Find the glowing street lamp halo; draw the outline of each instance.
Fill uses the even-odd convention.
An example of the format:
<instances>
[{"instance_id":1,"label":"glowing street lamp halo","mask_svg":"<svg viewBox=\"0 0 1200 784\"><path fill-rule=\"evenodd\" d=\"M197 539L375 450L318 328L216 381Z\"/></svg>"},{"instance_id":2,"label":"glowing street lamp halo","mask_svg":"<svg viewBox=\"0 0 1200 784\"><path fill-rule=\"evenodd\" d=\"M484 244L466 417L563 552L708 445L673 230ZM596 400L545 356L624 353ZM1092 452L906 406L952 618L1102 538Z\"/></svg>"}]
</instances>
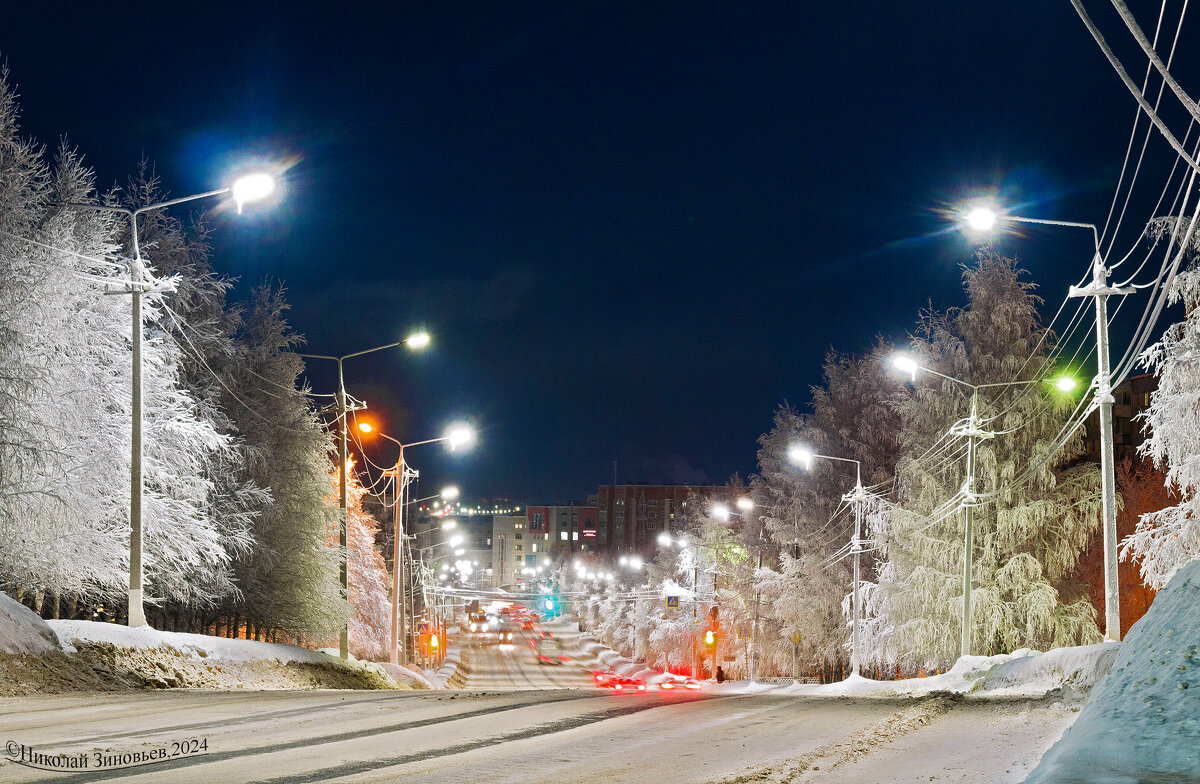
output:
<instances>
[{"instance_id":1,"label":"glowing street lamp halo","mask_svg":"<svg viewBox=\"0 0 1200 784\"><path fill-rule=\"evenodd\" d=\"M811 450L802 445L797 444L789 447L787 452L789 460L794 463L801 465L807 470L811 470L814 454Z\"/></svg>"},{"instance_id":2,"label":"glowing street lamp halo","mask_svg":"<svg viewBox=\"0 0 1200 784\"><path fill-rule=\"evenodd\" d=\"M458 498L460 494L459 488L454 485L450 485L441 489L440 496L441 498L447 500L452 500Z\"/></svg>"},{"instance_id":3,"label":"glowing street lamp halo","mask_svg":"<svg viewBox=\"0 0 1200 784\"><path fill-rule=\"evenodd\" d=\"M464 447L469 445L475 440L475 433L473 428L465 424L453 425L447 429L445 437L450 449L453 451L460 447Z\"/></svg>"},{"instance_id":4,"label":"glowing street lamp halo","mask_svg":"<svg viewBox=\"0 0 1200 784\"><path fill-rule=\"evenodd\" d=\"M970 228L979 232L986 232L992 230L998 221L998 217L994 209L984 206L977 206L965 214L964 219Z\"/></svg>"},{"instance_id":5,"label":"glowing street lamp halo","mask_svg":"<svg viewBox=\"0 0 1200 784\"><path fill-rule=\"evenodd\" d=\"M754 508L754 502L749 498L745 497L737 498L736 505L741 511L748 511Z\"/></svg>"},{"instance_id":6,"label":"glowing street lamp halo","mask_svg":"<svg viewBox=\"0 0 1200 784\"><path fill-rule=\"evenodd\" d=\"M726 521L730 520L731 511L728 506L722 503L714 503L711 508L711 512L713 516L721 520Z\"/></svg>"},{"instance_id":7,"label":"glowing street lamp halo","mask_svg":"<svg viewBox=\"0 0 1200 784\"><path fill-rule=\"evenodd\" d=\"M424 330L420 330L411 335L403 341L409 349L421 349L429 346L431 342L431 337L428 332Z\"/></svg>"},{"instance_id":8,"label":"glowing street lamp halo","mask_svg":"<svg viewBox=\"0 0 1200 784\"><path fill-rule=\"evenodd\" d=\"M902 372L909 374L914 382L918 371L920 367L916 360L905 354L895 354L891 360L893 367Z\"/></svg>"},{"instance_id":9,"label":"glowing street lamp halo","mask_svg":"<svg viewBox=\"0 0 1200 784\"><path fill-rule=\"evenodd\" d=\"M1063 375L1054 380L1054 385L1060 392L1067 393L1074 391L1078 384L1076 379L1067 375Z\"/></svg>"},{"instance_id":10,"label":"glowing street lamp halo","mask_svg":"<svg viewBox=\"0 0 1200 784\"><path fill-rule=\"evenodd\" d=\"M244 204L263 200L275 191L275 180L271 175L263 172L255 172L239 177L232 185L231 190L237 209L237 213L242 214Z\"/></svg>"},{"instance_id":11,"label":"glowing street lamp halo","mask_svg":"<svg viewBox=\"0 0 1200 784\"><path fill-rule=\"evenodd\" d=\"M665 531L660 533L657 537L657 543L661 546L669 546L671 543L671 538L669 534Z\"/></svg>"},{"instance_id":12,"label":"glowing street lamp halo","mask_svg":"<svg viewBox=\"0 0 1200 784\"><path fill-rule=\"evenodd\" d=\"M375 428L371 423L363 421L358 423L357 428L363 433L372 433Z\"/></svg>"}]
</instances>

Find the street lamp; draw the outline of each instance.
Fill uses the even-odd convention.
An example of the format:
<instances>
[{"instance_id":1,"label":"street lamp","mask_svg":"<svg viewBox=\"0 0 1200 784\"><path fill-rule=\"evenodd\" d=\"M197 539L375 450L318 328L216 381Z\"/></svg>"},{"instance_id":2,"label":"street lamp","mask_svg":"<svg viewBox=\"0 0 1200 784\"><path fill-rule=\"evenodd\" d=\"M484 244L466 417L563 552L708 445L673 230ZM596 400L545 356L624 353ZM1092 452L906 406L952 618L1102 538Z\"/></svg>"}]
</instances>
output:
<instances>
[{"instance_id":1,"label":"street lamp","mask_svg":"<svg viewBox=\"0 0 1200 784\"><path fill-rule=\"evenodd\" d=\"M971 402L970 415L964 424L955 424L950 431L951 435L967 438L968 444L966 459L966 480L962 490L964 497L964 547L963 600L960 651L962 656L970 655L971 629L971 590L973 559L973 509L976 499L974 492L974 477L977 440L993 438L996 434L982 429L978 414L978 398L980 389L1029 385L1041 383L1041 379L980 384L973 384L936 371L918 363L915 359L902 354L893 356L892 363L895 368L911 375L914 382L918 371L923 371L971 390ZM1059 378L1053 383L1057 389L1073 388L1074 384Z\"/></svg>"},{"instance_id":2,"label":"street lamp","mask_svg":"<svg viewBox=\"0 0 1200 784\"><path fill-rule=\"evenodd\" d=\"M409 467L405 461L405 449L421 445L446 441L452 450L455 446L470 443L473 439L473 432L464 426L454 426L442 437L405 444L375 428L365 421L358 426L364 433L374 433L396 444L400 448L395 468L384 473L396 478L395 502L393 507L395 532L393 546L393 582L391 616L392 630L390 652L390 663L399 665L399 652L402 628L408 627L407 604L403 609L403 619L401 615L402 594L407 594L404 562L401 551L401 542L404 536L404 508L407 504L402 500L410 481L419 475L417 471ZM458 487L450 486L443 490L442 498L458 497ZM452 528L455 521L448 521L442 528ZM407 647L406 643L403 663L407 666Z\"/></svg>"},{"instance_id":3,"label":"street lamp","mask_svg":"<svg viewBox=\"0 0 1200 784\"><path fill-rule=\"evenodd\" d=\"M338 385L336 400L339 435L339 560L341 596L348 605L349 599L348 572L347 501L347 403L343 369L344 362L348 359L403 345L412 350L422 349L430 344L430 337L426 332L420 331L403 340L340 356L307 354L297 353L300 357L335 361L337 365ZM339 631L339 654L344 661L348 659L348 635L349 615L346 623ZM349 410L358 410L366 406L356 406Z\"/></svg>"},{"instance_id":4,"label":"street lamp","mask_svg":"<svg viewBox=\"0 0 1200 784\"><path fill-rule=\"evenodd\" d=\"M130 238L133 254L130 264L130 279L124 290L131 295L132 328L131 333L131 439L130 548L127 624L131 627L146 625L143 601L143 572L142 553L143 531L143 481L142 351L143 329L141 309L142 293L167 293L174 288L145 280L145 265L139 249L138 219L142 214L180 204L233 192L239 215L244 204L264 198L274 189L274 180L269 174L251 174L238 179L231 186L135 208L66 202L54 206L120 213L130 218Z\"/></svg>"},{"instance_id":5,"label":"street lamp","mask_svg":"<svg viewBox=\"0 0 1200 784\"><path fill-rule=\"evenodd\" d=\"M1111 271L1106 264L1100 249L1099 232L1095 224L1032 218L997 213L985 207L979 207L965 216L970 226L978 231L989 231L1000 221L1090 229L1093 240L1092 282L1084 286L1070 286L1068 297L1095 297L1097 353L1097 369L1095 399L1100 427L1104 571L1105 579L1105 639L1121 640L1116 517L1115 463L1113 442L1112 409L1115 401L1111 393L1111 378L1107 307L1107 297L1128 295L1136 291L1133 286L1112 287L1108 282Z\"/></svg>"},{"instance_id":6,"label":"street lamp","mask_svg":"<svg viewBox=\"0 0 1200 784\"><path fill-rule=\"evenodd\" d=\"M853 555L852 604L851 671L856 676L860 671L859 640L859 623L861 614L860 589L860 562L862 547L863 504L872 497L861 485L861 462L854 459L816 454L809 449L799 445L792 445L788 450L788 457L792 462L802 466L807 470L811 470L814 458L852 463L856 466L856 483L853 489L842 496L842 500L853 504L855 516L855 526L851 544L851 551Z\"/></svg>"}]
</instances>

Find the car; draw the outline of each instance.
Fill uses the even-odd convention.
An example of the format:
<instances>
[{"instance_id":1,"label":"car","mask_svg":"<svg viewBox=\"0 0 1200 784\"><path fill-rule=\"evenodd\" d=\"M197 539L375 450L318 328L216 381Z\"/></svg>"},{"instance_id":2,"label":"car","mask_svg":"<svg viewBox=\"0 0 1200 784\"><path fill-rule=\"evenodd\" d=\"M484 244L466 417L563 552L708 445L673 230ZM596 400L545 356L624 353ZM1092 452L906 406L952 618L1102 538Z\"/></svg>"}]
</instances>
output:
<instances>
[{"instance_id":1,"label":"car","mask_svg":"<svg viewBox=\"0 0 1200 784\"><path fill-rule=\"evenodd\" d=\"M467 630L471 632L485 632L489 627L489 625L486 613L482 612L473 612L468 614L467 619Z\"/></svg>"},{"instance_id":2,"label":"car","mask_svg":"<svg viewBox=\"0 0 1200 784\"><path fill-rule=\"evenodd\" d=\"M606 671L598 671L593 673L593 681L598 687L605 688L611 686L611 682L617 677L614 673Z\"/></svg>"},{"instance_id":3,"label":"car","mask_svg":"<svg viewBox=\"0 0 1200 784\"><path fill-rule=\"evenodd\" d=\"M497 641L500 646L513 646L515 643L517 629L511 624L506 623L502 624L497 634Z\"/></svg>"},{"instance_id":4,"label":"car","mask_svg":"<svg viewBox=\"0 0 1200 784\"><path fill-rule=\"evenodd\" d=\"M641 692L646 691L646 685L643 680L635 678L620 676L616 676L610 683L608 687L613 689L616 693Z\"/></svg>"},{"instance_id":5,"label":"car","mask_svg":"<svg viewBox=\"0 0 1200 784\"><path fill-rule=\"evenodd\" d=\"M701 685L700 681L688 676L670 673L666 673L664 678L658 684L658 688L662 690L672 691L673 690L690 690L697 691L701 689Z\"/></svg>"},{"instance_id":6,"label":"car","mask_svg":"<svg viewBox=\"0 0 1200 784\"><path fill-rule=\"evenodd\" d=\"M561 642L554 638L544 638L536 641L534 648L535 657L538 663L543 665L547 664L558 665L570 662L570 658L566 655Z\"/></svg>"}]
</instances>

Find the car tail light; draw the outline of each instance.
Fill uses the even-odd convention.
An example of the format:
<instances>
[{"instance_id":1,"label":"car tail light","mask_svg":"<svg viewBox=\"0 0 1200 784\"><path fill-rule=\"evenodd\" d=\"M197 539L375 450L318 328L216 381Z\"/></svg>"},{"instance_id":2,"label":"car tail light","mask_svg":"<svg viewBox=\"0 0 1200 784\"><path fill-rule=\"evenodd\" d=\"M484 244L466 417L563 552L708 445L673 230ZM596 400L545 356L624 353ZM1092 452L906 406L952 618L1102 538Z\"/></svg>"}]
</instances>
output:
<instances>
[{"instance_id":1,"label":"car tail light","mask_svg":"<svg viewBox=\"0 0 1200 784\"><path fill-rule=\"evenodd\" d=\"M570 657L564 656L560 656L559 659L563 662L567 662L571 661Z\"/></svg>"},{"instance_id":2,"label":"car tail light","mask_svg":"<svg viewBox=\"0 0 1200 784\"><path fill-rule=\"evenodd\" d=\"M675 688L674 684L665 682L660 684L660 688L665 690L669 690Z\"/></svg>"},{"instance_id":3,"label":"car tail light","mask_svg":"<svg viewBox=\"0 0 1200 784\"><path fill-rule=\"evenodd\" d=\"M637 688L639 689L637 690L645 690L645 685L641 684L639 684Z\"/></svg>"},{"instance_id":4,"label":"car tail light","mask_svg":"<svg viewBox=\"0 0 1200 784\"><path fill-rule=\"evenodd\" d=\"M617 690L621 690L623 689L623 685L621 684L615 684L614 688Z\"/></svg>"},{"instance_id":5,"label":"car tail light","mask_svg":"<svg viewBox=\"0 0 1200 784\"><path fill-rule=\"evenodd\" d=\"M695 690L699 690L700 686L699 684L690 683L685 685L689 688Z\"/></svg>"}]
</instances>

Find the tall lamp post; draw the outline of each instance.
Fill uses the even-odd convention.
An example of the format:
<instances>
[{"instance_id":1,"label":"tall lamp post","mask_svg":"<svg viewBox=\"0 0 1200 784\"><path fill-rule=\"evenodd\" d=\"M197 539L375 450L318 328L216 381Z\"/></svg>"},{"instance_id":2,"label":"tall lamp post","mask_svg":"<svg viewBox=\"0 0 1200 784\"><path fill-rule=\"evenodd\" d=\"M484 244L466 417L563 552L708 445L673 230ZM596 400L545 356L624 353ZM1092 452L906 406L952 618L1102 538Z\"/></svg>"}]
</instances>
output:
<instances>
[{"instance_id":1,"label":"tall lamp post","mask_svg":"<svg viewBox=\"0 0 1200 784\"><path fill-rule=\"evenodd\" d=\"M919 364L909 356L897 355L893 358L893 364L896 369L909 374L914 381L919 370L972 390L970 414L965 423L959 423L951 428L951 435L966 438L968 443L966 470L966 479L962 490L964 497L964 545L963 594L960 655L965 656L970 655L971 633L971 591L973 560L973 510L976 499L974 492L974 478L977 440L991 439L996 434L982 429L978 414L979 389L1030 385L1041 383L1042 379L981 384L973 384L941 373ZM1076 386L1074 379L1064 376L1055 380L1054 385L1059 391L1068 392Z\"/></svg>"},{"instance_id":2,"label":"tall lamp post","mask_svg":"<svg viewBox=\"0 0 1200 784\"><path fill-rule=\"evenodd\" d=\"M300 357L335 361L337 365L338 385L336 405L339 434L339 553L340 589L343 601L349 604L348 565L347 456L347 397L344 384L343 363L348 359L403 345L414 351L429 346L430 340L428 333L422 331L414 334L404 340L378 346L338 357L334 356L297 353ZM339 655L344 660L349 659L348 642L349 614L347 620L339 632ZM365 407L356 406L353 410Z\"/></svg>"},{"instance_id":3,"label":"tall lamp post","mask_svg":"<svg viewBox=\"0 0 1200 784\"><path fill-rule=\"evenodd\" d=\"M762 549L762 530L760 526L759 533L759 543L757 557L757 566L753 580L754 590L754 606L751 632L748 647L748 657L749 679L753 683L756 677L757 643L757 633L759 617L760 593L757 584L757 576L762 567L763 554ZM725 504L719 503L712 505L710 512L719 519L727 521L733 516L742 517L743 521L747 522L746 516L755 506L753 501L747 497L741 497L736 500L736 505L740 512L733 512Z\"/></svg>"},{"instance_id":4,"label":"tall lamp post","mask_svg":"<svg viewBox=\"0 0 1200 784\"><path fill-rule=\"evenodd\" d=\"M861 482L861 461L854 459L817 454L802 446L794 445L788 449L788 459L811 471L813 458L851 463L856 466L856 483L854 488L843 496L841 500L853 503L855 522L854 532L851 542L851 552L853 556L852 598L851 672L855 675L860 675L859 623L861 614L860 583L860 564L862 548L862 532L865 502L874 496L866 492Z\"/></svg>"},{"instance_id":5,"label":"tall lamp post","mask_svg":"<svg viewBox=\"0 0 1200 784\"><path fill-rule=\"evenodd\" d=\"M130 263L130 280L123 290L131 295L132 330L131 413L130 549L127 624L131 627L146 625L144 608L142 543L143 539L143 460L142 349L143 331L141 301L142 293L164 293L174 289L145 280L145 264L140 252L138 218L145 213L162 209L179 204L231 193L240 215L243 205L266 198L274 189L274 179L268 174L256 173L239 178L231 186L135 208L79 203L60 203L54 206L120 213L128 217L130 222L130 242L133 254Z\"/></svg>"},{"instance_id":6,"label":"tall lamp post","mask_svg":"<svg viewBox=\"0 0 1200 784\"><path fill-rule=\"evenodd\" d=\"M392 475L396 478L394 514L393 581L391 616L392 630L390 652L390 663L399 664L399 642L401 638L401 622L400 613L401 595L405 590L403 580L404 568L401 553L401 545L405 524L402 498L410 481L420 474L406 464L404 453L407 448L433 443L446 442L451 450L469 443L475 438L472 430L465 426L454 426L442 437L405 444L364 422L359 424L360 432L374 433L396 444L400 450ZM457 489L447 496L448 487L442 494L447 500L457 496ZM407 618L403 618L403 626L407 628ZM403 663L407 665L407 652Z\"/></svg>"},{"instance_id":7,"label":"tall lamp post","mask_svg":"<svg viewBox=\"0 0 1200 784\"><path fill-rule=\"evenodd\" d=\"M999 221L1049 225L1090 229L1093 237L1094 249L1091 283L1082 287L1070 286L1068 297L1095 297L1097 352L1096 399L1100 429L1104 566L1105 586L1105 639L1121 640L1116 516L1115 465L1112 426L1112 408L1115 402L1111 392L1111 378L1107 307L1107 299L1111 296L1123 296L1134 292L1133 286L1115 287L1107 284L1111 272L1106 265L1100 250L1097 226L1093 224L1022 217L996 213L990 209L978 208L966 215L967 223L976 231L989 231Z\"/></svg>"}]
</instances>

